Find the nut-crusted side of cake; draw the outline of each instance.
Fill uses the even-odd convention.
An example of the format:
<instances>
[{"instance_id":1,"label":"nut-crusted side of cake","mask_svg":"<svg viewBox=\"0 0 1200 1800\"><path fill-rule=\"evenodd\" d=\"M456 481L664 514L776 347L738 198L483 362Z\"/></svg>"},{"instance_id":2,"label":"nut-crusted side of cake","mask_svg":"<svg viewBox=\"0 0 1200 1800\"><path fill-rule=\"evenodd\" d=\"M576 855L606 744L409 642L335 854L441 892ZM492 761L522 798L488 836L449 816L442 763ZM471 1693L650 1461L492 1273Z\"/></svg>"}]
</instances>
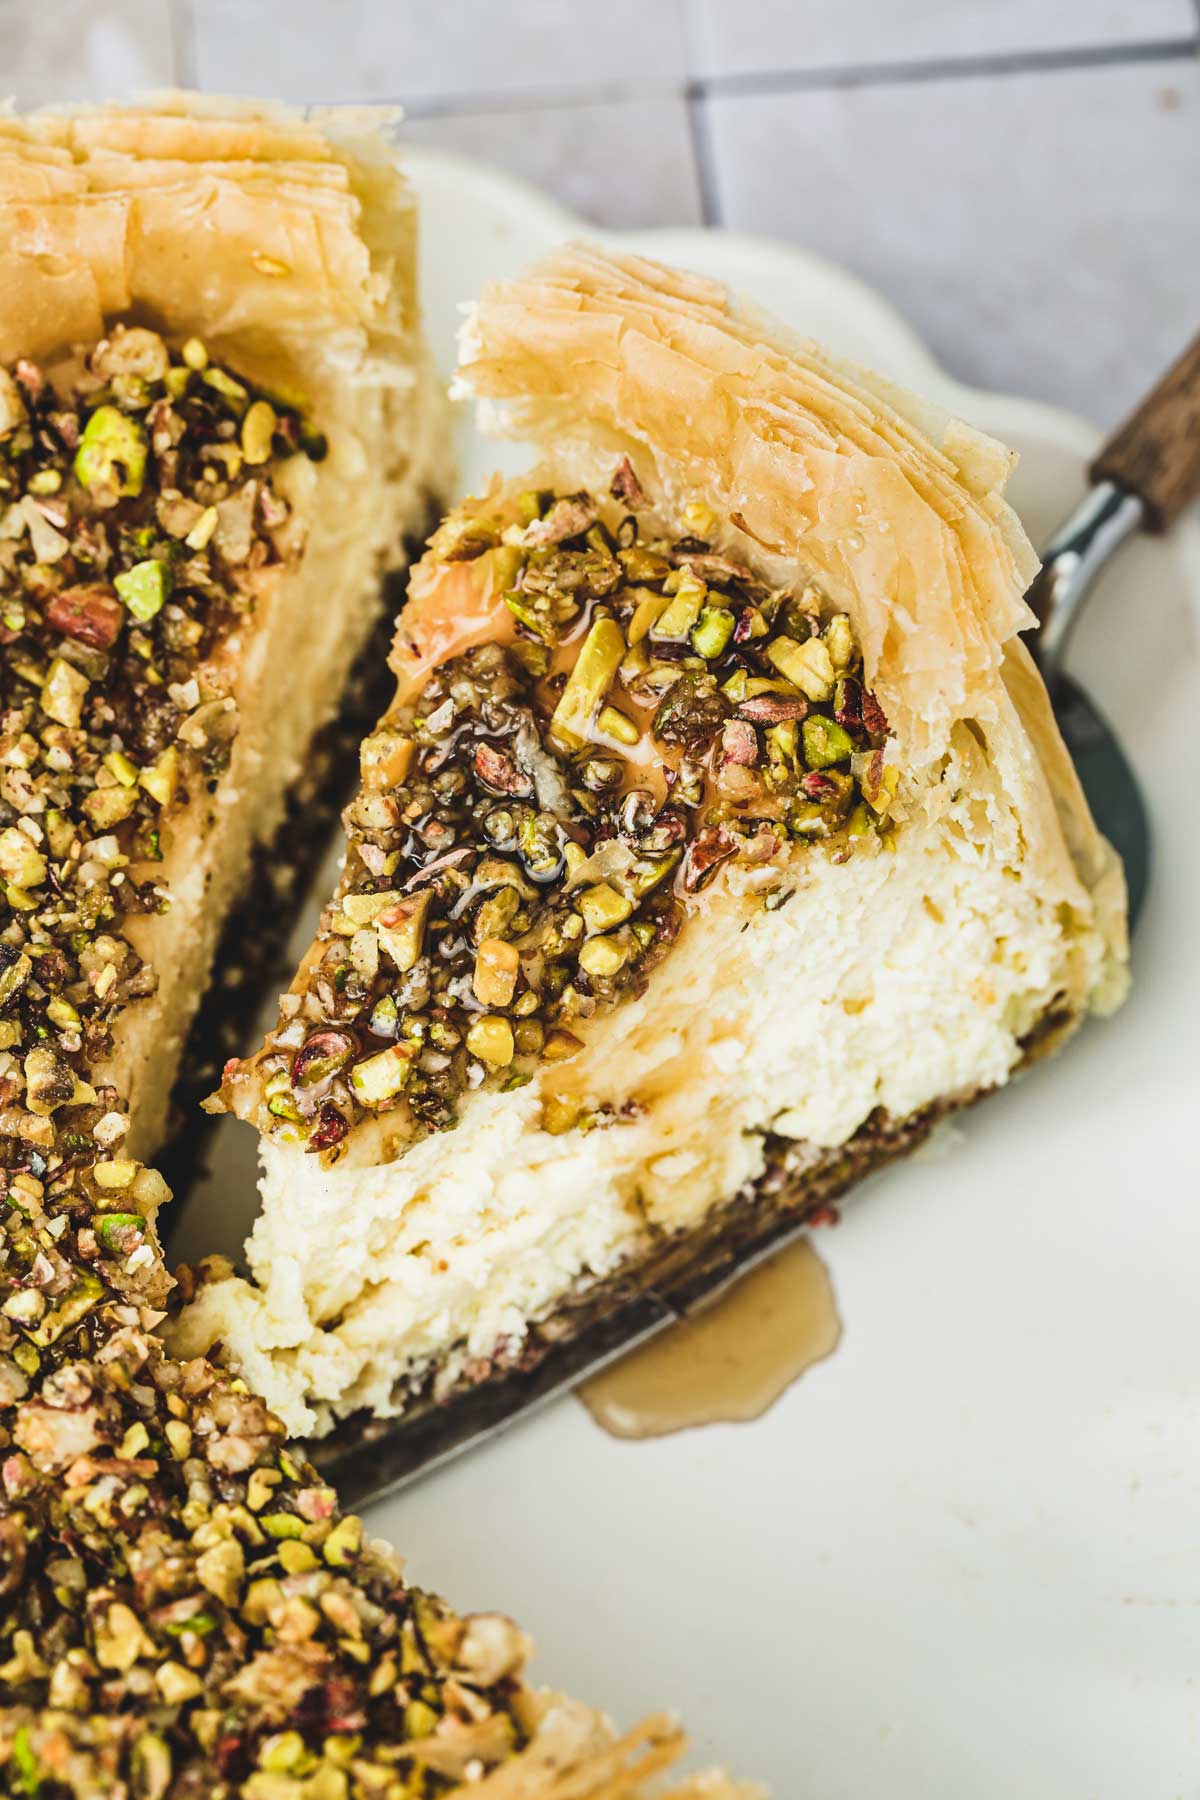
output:
<instances>
[{"instance_id":1,"label":"nut-crusted side of cake","mask_svg":"<svg viewBox=\"0 0 1200 1800\"><path fill-rule=\"evenodd\" d=\"M153 1800L422 1800L457 1791L529 1800L631 1800L677 1756L683 1740L672 1720L654 1717L619 1742L591 1710L529 1689L522 1676L530 1645L512 1622L496 1613L458 1617L435 1597L405 1586L397 1558L338 1507L336 1494L285 1440L284 1427L244 1385L200 1358L183 1364L166 1357L153 1331L168 1280L139 1215L113 1212L109 1192L53 1158L44 1184L6 1177L0 1231L0 1779L6 1793L50 1800L103 1800L121 1793ZM679 1789L684 1795L751 1796L716 1777Z\"/></svg>"},{"instance_id":2,"label":"nut-crusted side of cake","mask_svg":"<svg viewBox=\"0 0 1200 1800\"><path fill-rule=\"evenodd\" d=\"M0 142L0 349L13 428L0 430L2 586L13 613L27 592L35 626L58 632L67 669L96 688L108 664L122 664L129 700L108 723L114 762L99 769L92 835L153 792L142 763L164 753L160 788L171 786L172 756L207 741L204 779L186 782L169 830L141 844L171 905L160 894L127 931L138 957L157 966L154 998L115 1028L106 1075L118 1084L133 1113L132 1140L144 1156L162 1138L173 1072L227 912L245 884L255 847L271 840L308 753L378 615L381 571L402 559L401 536L422 523L430 489L444 478L442 408L431 379L416 310L412 196L368 117L331 115L319 125L275 109L167 95L147 105L10 119ZM121 741L139 729L130 712L156 720L143 745ZM173 665L198 650L185 676ZM294 455L301 438L320 455Z\"/></svg>"},{"instance_id":3,"label":"nut-crusted side of cake","mask_svg":"<svg viewBox=\"0 0 1200 1800\"><path fill-rule=\"evenodd\" d=\"M989 802L977 737L963 725L932 768L912 770L869 681L851 618L798 569L767 579L752 541L697 500L672 522L650 503L635 465L621 457L601 488L504 487L452 514L432 540L397 631L398 702L363 748L363 787L345 815L350 845L344 879L260 1056L227 1071L224 1101L263 1130L264 1208L247 1249L256 1287L210 1265L176 1342L194 1351L217 1341L298 1430L315 1431L359 1407L387 1416L530 1360L545 1343L651 1269L666 1241L699 1241L733 1196L753 1196L773 1165L772 1142L791 1140L798 1212L828 1188L827 1172L879 1114L895 1127L1007 1081L1046 1018L1076 1021L1103 954L1099 941L1076 949L1072 920L1024 876L1021 820Z\"/></svg>"},{"instance_id":4,"label":"nut-crusted side of cake","mask_svg":"<svg viewBox=\"0 0 1200 1800\"><path fill-rule=\"evenodd\" d=\"M405 1587L396 1558L365 1536L247 1384L203 1360L172 1361L156 1336L169 1286L154 1232L167 1184L130 1151L131 1104L112 1077L121 1040L155 1004L173 917L164 848L228 768L230 736L220 669L271 571L284 563L293 515L281 492L288 462L321 454L295 410L269 400L190 340L174 355L158 335L139 327L109 336L55 382L28 358L0 374L0 685L0 1610L0 1788L39 1800L218 1800L425 1800L463 1788L498 1800L631 1798L680 1751L674 1722L656 1717L621 1741L591 1709L530 1691L521 1676L528 1645L513 1623L493 1613L458 1618L436 1599ZM149 916L161 926L153 963L138 948L138 925ZM224 478L235 453L256 472L230 496ZM717 1779L681 1789L679 1799L736 1793Z\"/></svg>"}]
</instances>

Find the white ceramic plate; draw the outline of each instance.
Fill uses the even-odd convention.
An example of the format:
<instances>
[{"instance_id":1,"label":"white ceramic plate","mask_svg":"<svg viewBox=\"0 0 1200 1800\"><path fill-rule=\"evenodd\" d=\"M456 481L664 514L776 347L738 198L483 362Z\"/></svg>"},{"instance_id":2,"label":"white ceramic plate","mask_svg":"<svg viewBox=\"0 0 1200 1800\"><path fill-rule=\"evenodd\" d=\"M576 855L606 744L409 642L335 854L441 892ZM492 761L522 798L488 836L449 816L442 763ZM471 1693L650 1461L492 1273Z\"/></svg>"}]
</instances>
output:
<instances>
[{"instance_id":1,"label":"white ceramic plate","mask_svg":"<svg viewBox=\"0 0 1200 1800\"><path fill-rule=\"evenodd\" d=\"M846 1325L842 1346L759 1421L634 1445L609 1440L570 1399L370 1513L371 1526L410 1551L409 1575L463 1605L510 1610L537 1638L541 1678L602 1704L622 1722L665 1703L686 1716L698 1761L718 1761L769 1784L777 1800L1066 1800L1159 1800L1200 1793L1200 1162L1198 1158L1200 807L1200 532L1189 522L1167 542L1131 544L1095 596L1071 665L1119 729L1153 804L1157 866L1135 950L1134 996L1116 1021L1087 1029L1062 1058L968 1116L952 1155L920 1158L881 1177L821 1239ZM725 279L809 333L946 402L1023 453L1012 496L1036 542L1075 502L1095 433L1077 420L1031 402L964 389L946 377L887 304L846 274L788 247L720 232L644 232L623 242ZM459 302L585 225L535 193L467 161L413 152L407 160L423 204L423 299L438 359L450 369ZM245 1187L251 1134L224 1124L207 1200L188 1209L212 1249L214 1212ZM520 451L478 443L462 423L463 486L523 462Z\"/></svg>"}]
</instances>

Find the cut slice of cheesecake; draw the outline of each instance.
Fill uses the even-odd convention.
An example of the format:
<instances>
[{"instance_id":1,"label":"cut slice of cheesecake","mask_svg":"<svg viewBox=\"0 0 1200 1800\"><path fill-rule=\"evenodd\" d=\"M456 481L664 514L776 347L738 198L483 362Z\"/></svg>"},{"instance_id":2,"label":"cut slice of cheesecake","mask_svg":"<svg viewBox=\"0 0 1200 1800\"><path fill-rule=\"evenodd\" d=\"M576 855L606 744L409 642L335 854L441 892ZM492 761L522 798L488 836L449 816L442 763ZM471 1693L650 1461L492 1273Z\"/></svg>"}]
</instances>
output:
<instances>
[{"instance_id":1,"label":"cut slice of cheesecake","mask_svg":"<svg viewBox=\"0 0 1200 1800\"><path fill-rule=\"evenodd\" d=\"M939 1115L993 1089L1125 989L1122 872L1090 818L1020 631L1034 555L1001 493L1013 458L999 445L872 375L799 341L707 280L578 247L485 294L465 329L461 381L495 427L542 447L542 466L453 512L415 570L395 640L396 702L362 750L363 786L347 813L346 872L261 1053L227 1072L222 1101L262 1132L262 1212L247 1247L250 1281L211 1266L178 1331L188 1350L220 1345L297 1431L319 1433L350 1412L412 1413L520 1368L670 1274L815 1211L859 1176L919 1142Z\"/></svg>"},{"instance_id":2,"label":"cut slice of cheesecake","mask_svg":"<svg viewBox=\"0 0 1200 1800\"><path fill-rule=\"evenodd\" d=\"M377 576L439 475L433 405L411 314L408 205L377 145L354 146L295 122L168 113L0 123L0 1509L0 1792L15 1796L351 1800L469 1793L501 1800L636 1800L680 1751L679 1729L659 1716L619 1740L596 1711L527 1686L525 1637L495 1613L462 1617L405 1585L395 1556L369 1540L246 1383L201 1360L172 1361L155 1335L169 1285L154 1232L167 1184L136 1149L157 1135L177 1046L252 838L271 829L287 780L369 625ZM716 1777L683 1784L676 1800L749 1796Z\"/></svg>"},{"instance_id":3,"label":"cut slice of cheesecake","mask_svg":"<svg viewBox=\"0 0 1200 1800\"><path fill-rule=\"evenodd\" d=\"M64 903L59 871L88 895L61 987L61 1031L87 1043L132 1110L132 1144L146 1154L162 1139L173 1078L223 923L246 883L254 850L274 844L295 781L379 615L382 571L397 564L447 473L442 409L421 339L415 292L415 207L385 143L360 116L311 123L270 108L169 98L153 106L0 120L0 587L5 645L4 879L36 926L43 899ZM81 841L63 823L53 784L83 772L90 783ZM56 740L29 761L19 719L38 694ZM120 886L130 919L119 944L107 923ZM149 995L143 1006L115 1015L125 993Z\"/></svg>"}]
</instances>

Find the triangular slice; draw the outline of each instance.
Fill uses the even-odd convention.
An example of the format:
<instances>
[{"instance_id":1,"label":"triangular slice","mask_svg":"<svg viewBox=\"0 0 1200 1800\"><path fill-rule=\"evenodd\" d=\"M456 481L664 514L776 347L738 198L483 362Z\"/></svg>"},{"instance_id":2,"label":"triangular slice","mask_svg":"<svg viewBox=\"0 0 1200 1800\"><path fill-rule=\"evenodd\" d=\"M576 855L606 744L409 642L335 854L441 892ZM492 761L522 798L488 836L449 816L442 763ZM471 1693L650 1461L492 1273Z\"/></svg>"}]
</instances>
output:
<instances>
[{"instance_id":1,"label":"triangular slice","mask_svg":"<svg viewBox=\"0 0 1200 1800\"><path fill-rule=\"evenodd\" d=\"M410 1412L522 1367L653 1283L769 1235L922 1139L938 1116L994 1088L1125 988L1124 901L1120 867L1092 823L1019 631L1034 556L1001 491L1012 457L962 424L797 340L701 278L579 247L486 294L466 327L460 386L483 401L490 424L542 447L542 466L450 515L415 572L395 641L396 703L362 751L363 787L349 810L346 873L261 1054L227 1073L223 1100L263 1132L263 1210L249 1243L250 1283L216 1268L183 1322L184 1343L222 1346L298 1430L320 1431L352 1411Z\"/></svg>"},{"instance_id":2,"label":"triangular slice","mask_svg":"<svg viewBox=\"0 0 1200 1800\"><path fill-rule=\"evenodd\" d=\"M245 886L253 853L276 837L292 789L380 613L380 577L426 520L431 490L445 484L444 417L420 335L415 292L414 205L387 146L362 117L316 125L270 108L167 99L155 106L5 120L0 138L0 581L7 660L3 873L11 905L37 923L46 880L87 887L88 909L58 983L65 1031L80 979L101 991L77 1025L132 1108L132 1144L146 1154L161 1140L176 1068L226 914ZM86 839L75 843L45 782L87 772ZM17 717L37 690L59 734L44 756L25 759ZM118 948L105 923L119 885L131 897L128 946ZM145 1004L119 1016L116 1001L154 986Z\"/></svg>"},{"instance_id":3,"label":"triangular slice","mask_svg":"<svg viewBox=\"0 0 1200 1800\"><path fill-rule=\"evenodd\" d=\"M173 110L0 124L0 1254L0 1791L13 1796L244 1796L246 1800L347 1800L469 1792L483 1800L636 1800L683 1742L673 1721L657 1716L620 1741L596 1711L527 1686L523 1634L496 1614L462 1618L406 1585L392 1553L370 1542L245 1383L201 1360L171 1361L154 1334L169 1286L153 1230L167 1184L134 1150L156 1136L181 1032L253 834L269 830L292 768L368 627L376 575L437 477L433 404L412 315L409 203L381 149L247 111L195 119ZM735 1799L730 1784L697 1778L677 1800ZM304 152L305 169L285 176L283 159Z\"/></svg>"}]
</instances>

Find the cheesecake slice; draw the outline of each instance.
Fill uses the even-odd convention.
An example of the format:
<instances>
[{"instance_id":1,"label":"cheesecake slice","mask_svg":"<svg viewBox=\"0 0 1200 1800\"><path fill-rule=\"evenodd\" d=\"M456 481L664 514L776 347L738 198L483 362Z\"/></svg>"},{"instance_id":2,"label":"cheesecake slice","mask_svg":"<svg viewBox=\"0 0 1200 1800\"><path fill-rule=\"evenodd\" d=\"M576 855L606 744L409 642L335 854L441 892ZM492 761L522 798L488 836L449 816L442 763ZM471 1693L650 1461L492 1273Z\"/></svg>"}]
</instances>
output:
<instances>
[{"instance_id":1,"label":"cheesecake slice","mask_svg":"<svg viewBox=\"0 0 1200 1800\"><path fill-rule=\"evenodd\" d=\"M62 1041L81 1044L130 1106L132 1146L146 1155L162 1140L173 1079L224 921L245 887L255 851L283 861L300 847L278 836L289 798L381 612L380 576L400 561L446 474L442 408L421 339L415 292L413 203L385 143L359 118L313 123L258 107L167 99L152 107L0 120L0 627L5 642L1 870L9 907L38 935L43 904L79 912L55 987ZM76 774L90 783L78 833L64 814L59 789ZM52 733L34 746L29 709ZM119 900L128 926L118 939L110 915ZM146 1003L123 1011L116 1003L136 993Z\"/></svg>"},{"instance_id":2,"label":"cheesecake slice","mask_svg":"<svg viewBox=\"0 0 1200 1800\"><path fill-rule=\"evenodd\" d=\"M496 1800L637 1800L680 1751L678 1727L657 1716L621 1739L593 1709L529 1688L526 1639L498 1614L458 1617L434 1597L407 1588L393 1553L371 1542L245 1382L203 1360L172 1361L156 1334L169 1288L154 1223L168 1190L143 1148L159 1135L172 1070L224 910L239 887L252 841L269 833L312 730L333 703L354 646L369 631L378 578L440 475L436 413L412 314L409 206L381 146L253 112L196 118L168 110L0 124L0 1792L49 1799L425 1800L465 1791ZM676 1800L749 1796L716 1777L683 1783Z\"/></svg>"},{"instance_id":3,"label":"cheesecake slice","mask_svg":"<svg viewBox=\"0 0 1200 1800\"><path fill-rule=\"evenodd\" d=\"M1034 556L1002 493L1012 458L1002 447L880 379L799 341L707 280L576 247L484 295L465 328L460 382L493 427L541 447L541 464L452 512L428 543L395 635L396 701L362 748L362 787L346 813L346 870L261 1052L227 1071L220 1100L262 1133L262 1210L247 1247L248 1280L208 1265L176 1340L191 1352L218 1346L299 1433L320 1433L350 1414L416 1415L520 1370L630 1301L818 1210L862 1175L920 1142L938 1117L996 1088L1125 990L1124 896L1120 866L1092 823L1020 632Z\"/></svg>"}]
</instances>

